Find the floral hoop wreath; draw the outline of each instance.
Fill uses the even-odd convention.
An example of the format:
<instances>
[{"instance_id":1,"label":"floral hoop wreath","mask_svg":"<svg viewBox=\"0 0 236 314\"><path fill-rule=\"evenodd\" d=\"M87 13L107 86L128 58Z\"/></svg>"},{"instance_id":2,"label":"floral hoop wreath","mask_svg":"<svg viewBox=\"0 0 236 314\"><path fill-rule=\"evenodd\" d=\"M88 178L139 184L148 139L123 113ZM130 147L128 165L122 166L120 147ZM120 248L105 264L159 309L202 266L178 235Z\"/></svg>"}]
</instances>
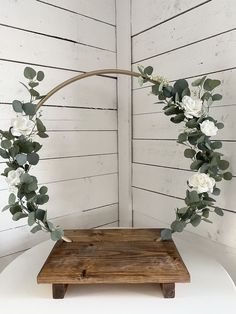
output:
<instances>
[{"instance_id":1,"label":"floral hoop wreath","mask_svg":"<svg viewBox=\"0 0 236 314\"><path fill-rule=\"evenodd\" d=\"M138 77L141 86L145 83L151 83L152 93L157 96L158 100L157 104L164 104L164 115L171 116L170 121L174 123L184 123L184 129L178 136L177 142L187 147L184 151L184 157L191 159L190 169L194 172L187 182L188 187L186 191L185 206L175 209L176 217L169 229L163 229L160 237L164 240L169 240L174 232L181 232L189 223L196 228L202 221L210 223L209 216L211 212L223 217L224 211L215 205L216 200L212 196L220 195L220 189L216 187L216 183L222 180L232 180L232 174L227 170L230 163L222 158L223 154L217 151L222 147L222 142L217 140L212 141L211 137L217 135L218 131L224 127L223 123L216 121L209 113L210 107L214 101L222 100L222 95L212 92L222 83L218 80L210 79L205 76L192 82L191 91L188 82L184 79L177 80L172 86L165 78L153 75L153 70L151 66L146 67L138 66L139 73L117 69L99 70L81 74L60 84L46 95L40 96L39 92L35 89L44 78L44 74L41 70L37 72L29 66L24 69L24 77L28 80L27 85L22 83L29 93L30 97L28 102L16 100L12 102L13 109L16 113L16 117L12 121L8 131L0 130L1 145L0 156L5 159L7 166L2 174L8 184L10 193L8 203L2 210L9 210L14 221L27 218L32 233L42 230L50 233L51 239L55 241L61 239L69 241L60 227L54 225L47 218L47 210L40 208L49 201L48 190L46 186L38 186L37 177L30 174L31 167L37 165L39 158L38 152L43 146L36 141L37 137L44 138L48 137L45 126L40 118L41 114L38 110L46 100L63 87L83 78L95 75L114 73Z\"/></svg>"}]
</instances>

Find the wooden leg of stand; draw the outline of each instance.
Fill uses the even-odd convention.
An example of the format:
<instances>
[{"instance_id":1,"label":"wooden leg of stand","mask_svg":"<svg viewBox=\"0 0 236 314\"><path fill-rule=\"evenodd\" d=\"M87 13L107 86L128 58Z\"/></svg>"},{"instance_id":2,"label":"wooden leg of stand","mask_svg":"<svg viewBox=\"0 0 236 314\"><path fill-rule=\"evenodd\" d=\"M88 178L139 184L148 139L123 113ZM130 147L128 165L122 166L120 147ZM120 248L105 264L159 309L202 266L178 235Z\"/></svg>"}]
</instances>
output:
<instances>
[{"instance_id":1,"label":"wooden leg of stand","mask_svg":"<svg viewBox=\"0 0 236 314\"><path fill-rule=\"evenodd\" d=\"M162 285L161 283L161 287L163 294L164 298L174 298L175 296L175 283L163 283Z\"/></svg>"},{"instance_id":2,"label":"wooden leg of stand","mask_svg":"<svg viewBox=\"0 0 236 314\"><path fill-rule=\"evenodd\" d=\"M56 299L63 299L65 295L67 288L68 285L64 284L53 284L52 286L53 298Z\"/></svg>"}]
</instances>

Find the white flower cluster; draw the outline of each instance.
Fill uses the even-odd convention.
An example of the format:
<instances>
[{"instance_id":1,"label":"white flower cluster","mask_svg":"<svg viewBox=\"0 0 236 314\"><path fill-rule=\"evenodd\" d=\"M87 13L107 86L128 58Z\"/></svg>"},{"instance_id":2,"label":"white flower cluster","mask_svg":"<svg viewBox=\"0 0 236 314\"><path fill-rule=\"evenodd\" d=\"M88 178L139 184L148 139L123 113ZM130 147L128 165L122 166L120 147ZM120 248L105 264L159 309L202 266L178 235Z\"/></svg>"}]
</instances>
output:
<instances>
[{"instance_id":1,"label":"white flower cluster","mask_svg":"<svg viewBox=\"0 0 236 314\"><path fill-rule=\"evenodd\" d=\"M184 109L184 113L187 118L191 118L196 117L198 118L205 114L203 103L201 99L194 99L189 96L184 96L182 100L182 108ZM213 121L205 120L200 124L200 126L201 132L205 134L207 136L214 136L217 134L218 130Z\"/></svg>"},{"instance_id":2,"label":"white flower cluster","mask_svg":"<svg viewBox=\"0 0 236 314\"><path fill-rule=\"evenodd\" d=\"M12 120L12 127L11 131L12 135L17 136L22 136L20 135L27 136L31 135L31 134L35 125L35 124L31 119L30 121L29 116L18 115L15 119Z\"/></svg>"},{"instance_id":3,"label":"white flower cluster","mask_svg":"<svg viewBox=\"0 0 236 314\"><path fill-rule=\"evenodd\" d=\"M25 172L23 168L17 168L16 170L12 170L8 172L8 174L6 178L6 182L8 183L9 187L9 191L12 193L17 194L18 189L17 187L20 183L20 179L21 175Z\"/></svg>"},{"instance_id":4,"label":"white flower cluster","mask_svg":"<svg viewBox=\"0 0 236 314\"><path fill-rule=\"evenodd\" d=\"M203 103L201 99L194 99L187 95L183 97L182 102L182 106L184 110L184 113L187 118L199 117L203 115Z\"/></svg>"},{"instance_id":5,"label":"white flower cluster","mask_svg":"<svg viewBox=\"0 0 236 314\"><path fill-rule=\"evenodd\" d=\"M215 184L215 180L208 175L204 173L196 173L190 177L189 182L188 180L190 187L191 187L199 193L211 192L212 194Z\"/></svg>"}]
</instances>

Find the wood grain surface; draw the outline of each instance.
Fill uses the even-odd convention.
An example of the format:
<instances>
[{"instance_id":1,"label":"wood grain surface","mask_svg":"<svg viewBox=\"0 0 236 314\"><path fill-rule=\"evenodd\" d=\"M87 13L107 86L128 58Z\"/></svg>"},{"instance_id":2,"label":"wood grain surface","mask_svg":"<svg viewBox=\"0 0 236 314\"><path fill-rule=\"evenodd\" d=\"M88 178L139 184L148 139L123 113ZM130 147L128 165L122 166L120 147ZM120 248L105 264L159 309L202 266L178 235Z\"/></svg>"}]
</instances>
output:
<instances>
[{"instance_id":1,"label":"wood grain surface","mask_svg":"<svg viewBox=\"0 0 236 314\"><path fill-rule=\"evenodd\" d=\"M70 243L62 241L58 241L55 245L39 274L37 278L38 283L48 283L53 284L54 296L58 294L54 290L61 285L74 284L121 283L160 283L169 285L162 285L162 289L165 297L174 297L174 282L190 282L190 276L186 267L180 256L176 247L172 240L164 241L160 241L160 229L109 229L87 230L83 230L68 230L64 233L74 241Z\"/></svg>"}]
</instances>

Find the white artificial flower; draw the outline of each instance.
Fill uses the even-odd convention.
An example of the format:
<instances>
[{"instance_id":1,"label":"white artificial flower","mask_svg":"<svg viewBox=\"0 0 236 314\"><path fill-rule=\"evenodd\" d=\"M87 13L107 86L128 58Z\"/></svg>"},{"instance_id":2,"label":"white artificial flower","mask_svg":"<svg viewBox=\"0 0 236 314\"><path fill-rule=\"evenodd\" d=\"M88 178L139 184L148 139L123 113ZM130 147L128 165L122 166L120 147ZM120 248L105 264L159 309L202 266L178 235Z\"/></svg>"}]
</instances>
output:
<instances>
[{"instance_id":1,"label":"white artificial flower","mask_svg":"<svg viewBox=\"0 0 236 314\"><path fill-rule=\"evenodd\" d=\"M190 186L199 193L210 192L212 193L215 185L215 182L214 178L208 177L210 176L204 173L196 173L190 177L189 181L188 181Z\"/></svg>"},{"instance_id":2,"label":"white artificial flower","mask_svg":"<svg viewBox=\"0 0 236 314\"><path fill-rule=\"evenodd\" d=\"M30 135L34 127L35 123L31 120L30 120L28 116L19 115L18 117L12 120L12 126L11 133L15 136L22 136L20 135L26 136Z\"/></svg>"},{"instance_id":3,"label":"white artificial flower","mask_svg":"<svg viewBox=\"0 0 236 314\"><path fill-rule=\"evenodd\" d=\"M187 95L183 97L182 102L182 106L184 110L184 113L187 118L199 117L203 115L203 103L201 99L194 99Z\"/></svg>"},{"instance_id":4,"label":"white artificial flower","mask_svg":"<svg viewBox=\"0 0 236 314\"><path fill-rule=\"evenodd\" d=\"M203 133L207 136L215 136L217 134L218 130L218 129L215 125L213 121L205 120L200 124L200 128L202 132Z\"/></svg>"},{"instance_id":5,"label":"white artificial flower","mask_svg":"<svg viewBox=\"0 0 236 314\"><path fill-rule=\"evenodd\" d=\"M6 182L8 183L9 187L9 191L12 193L17 194L17 192L18 190L16 186L20 184L20 176L25 172L24 169L20 168L15 169L17 170L12 170L8 172L8 174L6 178Z\"/></svg>"}]
</instances>

